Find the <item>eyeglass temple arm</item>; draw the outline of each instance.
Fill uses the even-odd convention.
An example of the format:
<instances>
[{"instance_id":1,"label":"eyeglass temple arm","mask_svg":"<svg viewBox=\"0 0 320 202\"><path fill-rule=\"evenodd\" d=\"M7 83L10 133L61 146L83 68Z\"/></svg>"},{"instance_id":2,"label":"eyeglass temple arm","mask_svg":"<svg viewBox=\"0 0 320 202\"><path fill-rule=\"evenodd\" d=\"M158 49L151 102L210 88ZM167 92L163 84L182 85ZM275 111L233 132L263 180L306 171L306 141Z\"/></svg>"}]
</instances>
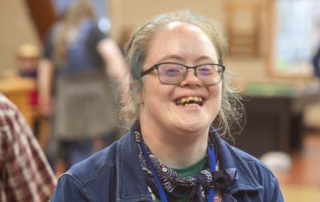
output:
<instances>
[{"instance_id":1,"label":"eyeglass temple arm","mask_svg":"<svg viewBox=\"0 0 320 202\"><path fill-rule=\"evenodd\" d=\"M154 70L155 69L157 69L157 66L155 65L151 67L145 71L141 73L140 74L141 78L142 77L147 74Z\"/></svg>"}]
</instances>

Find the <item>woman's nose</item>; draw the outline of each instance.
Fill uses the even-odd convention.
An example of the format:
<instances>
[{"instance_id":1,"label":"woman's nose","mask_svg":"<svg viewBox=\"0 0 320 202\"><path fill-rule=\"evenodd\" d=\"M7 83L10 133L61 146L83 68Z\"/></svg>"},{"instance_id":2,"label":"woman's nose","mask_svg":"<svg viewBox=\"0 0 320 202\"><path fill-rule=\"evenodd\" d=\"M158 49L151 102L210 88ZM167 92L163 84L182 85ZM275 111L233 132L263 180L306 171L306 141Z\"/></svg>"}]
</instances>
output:
<instances>
[{"instance_id":1,"label":"woman's nose","mask_svg":"<svg viewBox=\"0 0 320 202\"><path fill-rule=\"evenodd\" d=\"M185 86L195 86L201 84L197 76L196 77L196 73L194 69L189 69L186 74L186 76L184 80L180 83L180 85Z\"/></svg>"}]
</instances>

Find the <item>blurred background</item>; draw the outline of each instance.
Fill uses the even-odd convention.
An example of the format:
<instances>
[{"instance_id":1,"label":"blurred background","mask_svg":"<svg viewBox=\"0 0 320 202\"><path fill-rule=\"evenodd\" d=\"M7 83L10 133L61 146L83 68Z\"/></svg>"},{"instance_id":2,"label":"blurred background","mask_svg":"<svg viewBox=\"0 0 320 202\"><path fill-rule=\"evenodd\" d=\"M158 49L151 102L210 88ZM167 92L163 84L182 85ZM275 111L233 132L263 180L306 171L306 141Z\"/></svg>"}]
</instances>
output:
<instances>
[{"instance_id":1,"label":"blurred background","mask_svg":"<svg viewBox=\"0 0 320 202\"><path fill-rule=\"evenodd\" d=\"M320 158L316 155L320 155L320 97L319 64L320 51L320 0L213 0L209 1L183 0L172 1L168 0L157 1L135 0L92 0L96 15L96 19L99 29L113 38L121 49L125 44L128 37L135 29L153 17L161 13L182 9L188 9L199 14L205 15L220 23L225 30L228 38L229 48L228 56L224 60L228 72L226 75L240 91L244 98L247 122L241 134L231 143L265 162L274 172L278 178L286 201L320 201ZM30 44L35 47L36 51L32 48L23 51L30 58L36 60L40 58L47 32L63 13L75 0L1 0L0 8L0 92L16 103L35 132L40 143L45 151L50 129L47 119L40 115L36 105L30 101L30 93L37 88L35 80L17 78L20 64L19 49L24 44Z\"/></svg>"}]
</instances>

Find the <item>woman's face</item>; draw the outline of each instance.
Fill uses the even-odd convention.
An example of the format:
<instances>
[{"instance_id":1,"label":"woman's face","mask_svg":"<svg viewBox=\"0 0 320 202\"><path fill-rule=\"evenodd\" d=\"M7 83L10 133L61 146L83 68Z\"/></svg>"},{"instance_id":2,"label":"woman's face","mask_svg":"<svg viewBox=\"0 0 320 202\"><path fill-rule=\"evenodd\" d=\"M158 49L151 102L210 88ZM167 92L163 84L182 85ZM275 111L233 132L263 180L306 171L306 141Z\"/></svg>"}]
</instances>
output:
<instances>
[{"instance_id":1,"label":"woman's face","mask_svg":"<svg viewBox=\"0 0 320 202\"><path fill-rule=\"evenodd\" d=\"M207 133L210 125L217 115L221 104L221 93L222 85L221 83L211 86L203 86L195 75L193 69L189 69L186 78L180 84L172 85L167 85L160 82L158 78L158 71L156 70L142 77L143 87L141 95L138 99L140 103L140 118L141 124L146 124L147 127L152 127L157 130L162 130L181 133ZM146 60L143 66L143 71L158 63L163 62L174 62L183 64L189 66L194 66L207 63L218 63L217 53L211 41L205 33L199 28L193 25L179 22L174 22L169 24L162 30L153 37L148 50ZM187 98L202 98L203 105L195 105L189 106L176 104Z\"/></svg>"}]
</instances>

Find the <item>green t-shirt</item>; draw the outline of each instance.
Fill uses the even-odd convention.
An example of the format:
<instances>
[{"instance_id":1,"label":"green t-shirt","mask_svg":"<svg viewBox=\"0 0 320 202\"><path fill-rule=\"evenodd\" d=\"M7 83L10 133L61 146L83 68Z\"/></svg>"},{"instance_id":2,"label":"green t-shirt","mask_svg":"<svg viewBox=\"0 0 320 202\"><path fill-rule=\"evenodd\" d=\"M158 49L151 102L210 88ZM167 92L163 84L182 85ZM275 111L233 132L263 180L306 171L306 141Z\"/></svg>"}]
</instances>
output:
<instances>
[{"instance_id":1,"label":"green t-shirt","mask_svg":"<svg viewBox=\"0 0 320 202\"><path fill-rule=\"evenodd\" d=\"M179 174L181 176L185 178L186 178L197 175L200 171L204 169L206 157L204 157L204 158L200 160L194 164L187 167L181 168L170 168ZM190 193L188 193L182 198L176 200L175 202L187 202L189 201L189 197ZM156 198L155 202L161 202L160 199Z\"/></svg>"}]
</instances>

